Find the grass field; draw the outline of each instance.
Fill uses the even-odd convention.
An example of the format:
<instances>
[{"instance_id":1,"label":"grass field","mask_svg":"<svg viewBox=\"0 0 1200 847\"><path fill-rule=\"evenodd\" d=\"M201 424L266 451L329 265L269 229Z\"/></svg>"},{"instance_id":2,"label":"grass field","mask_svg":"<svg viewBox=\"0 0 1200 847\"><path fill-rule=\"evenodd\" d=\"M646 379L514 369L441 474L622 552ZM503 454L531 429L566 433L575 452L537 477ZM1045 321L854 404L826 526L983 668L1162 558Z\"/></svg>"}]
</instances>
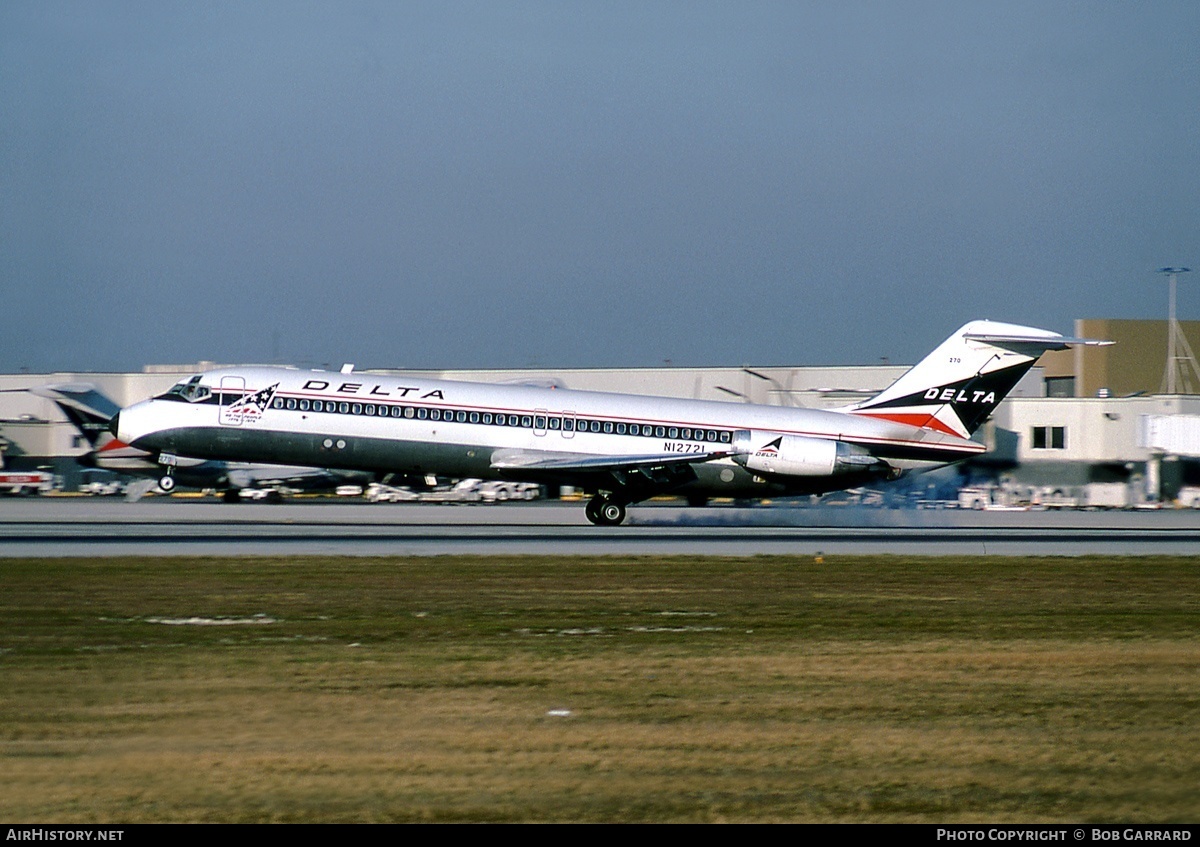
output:
<instances>
[{"instance_id":1,"label":"grass field","mask_svg":"<svg viewBox=\"0 0 1200 847\"><path fill-rule=\"evenodd\" d=\"M6 560L0 563L0 817L15 822L274 821L664 821L1196 822L1200 807L1200 558L903 558L899 557L607 558L174 558Z\"/></svg>"}]
</instances>

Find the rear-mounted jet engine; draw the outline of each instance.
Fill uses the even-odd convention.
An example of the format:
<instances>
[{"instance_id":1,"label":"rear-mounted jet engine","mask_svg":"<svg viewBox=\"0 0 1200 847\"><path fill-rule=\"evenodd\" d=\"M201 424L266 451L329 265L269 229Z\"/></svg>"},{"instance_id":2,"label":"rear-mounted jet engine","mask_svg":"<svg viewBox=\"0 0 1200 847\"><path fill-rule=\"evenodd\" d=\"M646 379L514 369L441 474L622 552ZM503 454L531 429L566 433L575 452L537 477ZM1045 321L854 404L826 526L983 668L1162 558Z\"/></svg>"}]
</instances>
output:
<instances>
[{"instance_id":1,"label":"rear-mounted jet engine","mask_svg":"<svg viewBox=\"0 0 1200 847\"><path fill-rule=\"evenodd\" d=\"M882 476L889 475L890 468L882 461L860 446L832 440L759 431L739 430L734 433L732 458L748 470L764 476L780 476L818 477L877 471Z\"/></svg>"}]
</instances>

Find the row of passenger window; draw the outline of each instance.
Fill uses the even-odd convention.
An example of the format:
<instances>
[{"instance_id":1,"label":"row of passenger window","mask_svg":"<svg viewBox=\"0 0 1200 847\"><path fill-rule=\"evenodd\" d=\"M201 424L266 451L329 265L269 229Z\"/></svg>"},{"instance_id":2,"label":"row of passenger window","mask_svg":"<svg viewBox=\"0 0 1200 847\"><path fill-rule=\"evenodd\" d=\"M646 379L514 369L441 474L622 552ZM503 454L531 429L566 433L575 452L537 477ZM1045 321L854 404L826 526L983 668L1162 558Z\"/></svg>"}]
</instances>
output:
<instances>
[{"instance_id":1,"label":"row of passenger window","mask_svg":"<svg viewBox=\"0 0 1200 847\"><path fill-rule=\"evenodd\" d=\"M689 441L731 443L730 431L687 427L669 426L546 415L525 415L393 405L376 404L341 401L329 401L275 397L271 406L276 409L465 423L526 428L546 431L584 432L664 438Z\"/></svg>"}]
</instances>

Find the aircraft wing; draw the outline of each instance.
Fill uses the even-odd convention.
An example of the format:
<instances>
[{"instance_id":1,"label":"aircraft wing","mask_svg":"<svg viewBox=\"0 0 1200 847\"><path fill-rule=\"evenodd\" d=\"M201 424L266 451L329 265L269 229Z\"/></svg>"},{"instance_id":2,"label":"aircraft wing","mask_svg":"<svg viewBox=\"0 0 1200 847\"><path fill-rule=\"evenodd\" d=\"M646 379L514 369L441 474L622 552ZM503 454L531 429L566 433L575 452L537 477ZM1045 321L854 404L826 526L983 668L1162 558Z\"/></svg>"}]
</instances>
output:
<instances>
[{"instance_id":1,"label":"aircraft wing","mask_svg":"<svg viewBox=\"0 0 1200 847\"><path fill-rule=\"evenodd\" d=\"M700 453L657 453L653 455L597 456L592 453L565 453L535 450L498 450L492 453L492 468L501 474L517 479L542 482L554 482L601 491L619 491L630 495L630 499L643 500L679 487L697 479L694 465L732 456L731 450L716 450Z\"/></svg>"},{"instance_id":2,"label":"aircraft wing","mask_svg":"<svg viewBox=\"0 0 1200 847\"><path fill-rule=\"evenodd\" d=\"M562 453L520 450L500 450L493 453L491 465L494 469L504 471L544 471L554 473L598 473L625 472L682 466L711 461L731 456L732 452L727 450L688 454L619 455L567 454Z\"/></svg>"},{"instance_id":3,"label":"aircraft wing","mask_svg":"<svg viewBox=\"0 0 1200 847\"><path fill-rule=\"evenodd\" d=\"M669 491L697 479L693 465L729 457L733 452L725 450L691 454L617 455L567 454L557 452L501 449L492 454L491 466L505 476L532 481L555 482L600 490L619 490L633 493L639 500Z\"/></svg>"}]
</instances>

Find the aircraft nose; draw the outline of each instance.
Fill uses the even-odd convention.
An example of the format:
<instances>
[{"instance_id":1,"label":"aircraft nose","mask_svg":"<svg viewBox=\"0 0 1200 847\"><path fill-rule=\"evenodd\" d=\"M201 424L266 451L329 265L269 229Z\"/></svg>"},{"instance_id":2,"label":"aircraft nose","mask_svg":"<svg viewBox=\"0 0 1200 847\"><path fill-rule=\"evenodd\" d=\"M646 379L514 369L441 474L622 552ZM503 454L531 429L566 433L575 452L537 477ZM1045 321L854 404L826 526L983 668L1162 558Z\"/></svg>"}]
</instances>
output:
<instances>
[{"instance_id":1,"label":"aircraft nose","mask_svg":"<svg viewBox=\"0 0 1200 847\"><path fill-rule=\"evenodd\" d=\"M119 421L120 413L118 413L113 415L108 424L107 429L116 438L119 428Z\"/></svg>"}]
</instances>

